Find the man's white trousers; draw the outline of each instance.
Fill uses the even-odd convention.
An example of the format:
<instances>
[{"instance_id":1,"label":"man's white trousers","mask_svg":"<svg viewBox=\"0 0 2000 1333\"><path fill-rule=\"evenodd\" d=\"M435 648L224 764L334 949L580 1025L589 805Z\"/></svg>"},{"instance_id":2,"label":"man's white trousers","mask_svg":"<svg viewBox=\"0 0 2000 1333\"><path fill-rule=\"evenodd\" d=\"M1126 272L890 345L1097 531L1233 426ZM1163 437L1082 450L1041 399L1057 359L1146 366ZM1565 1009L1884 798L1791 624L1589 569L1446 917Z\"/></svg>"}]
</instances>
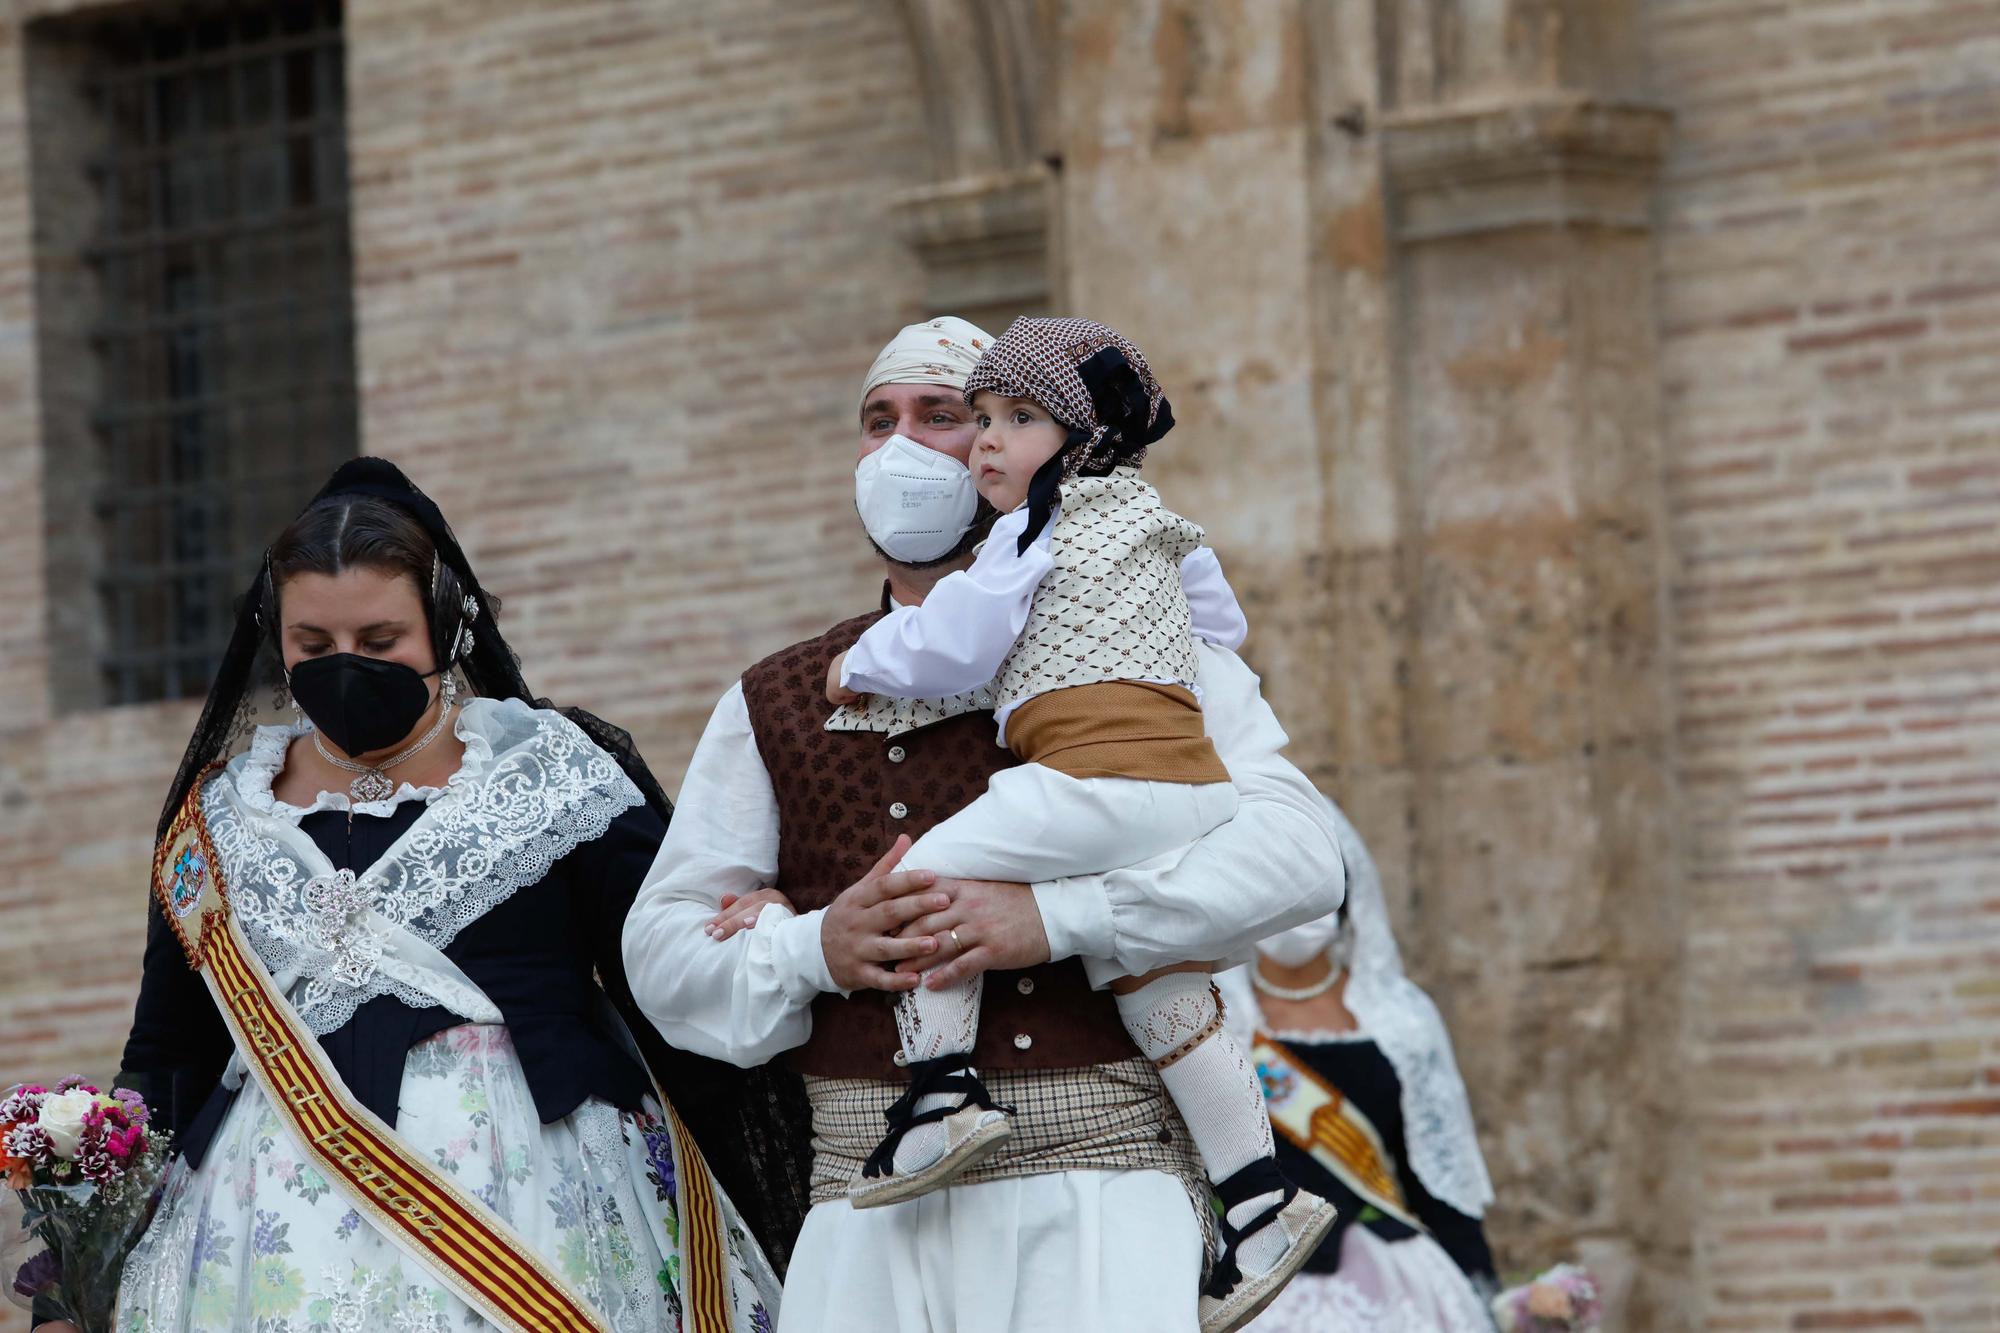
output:
<instances>
[{"instance_id":1,"label":"man's white trousers","mask_svg":"<svg viewBox=\"0 0 2000 1333\"><path fill-rule=\"evenodd\" d=\"M856 1212L845 1200L819 1204L808 1213L789 1271L780 1308L779 1333L1047 1333L1058 1330L1090 1330L1096 1333L1191 1333L1198 1328L1197 1295L1202 1262L1201 1235L1184 1188L1167 1173L1134 1170L1065 1172L956 1186L902 1204Z\"/></svg>"}]
</instances>

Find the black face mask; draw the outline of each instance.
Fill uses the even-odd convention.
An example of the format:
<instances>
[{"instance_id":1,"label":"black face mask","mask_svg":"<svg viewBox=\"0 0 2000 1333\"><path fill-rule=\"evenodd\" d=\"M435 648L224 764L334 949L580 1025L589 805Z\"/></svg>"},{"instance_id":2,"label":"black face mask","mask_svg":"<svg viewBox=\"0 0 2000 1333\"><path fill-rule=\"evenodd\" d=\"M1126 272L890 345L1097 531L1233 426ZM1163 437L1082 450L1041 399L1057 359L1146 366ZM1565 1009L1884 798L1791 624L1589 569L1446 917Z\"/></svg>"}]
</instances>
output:
<instances>
[{"instance_id":1,"label":"black face mask","mask_svg":"<svg viewBox=\"0 0 2000 1333\"><path fill-rule=\"evenodd\" d=\"M408 736L433 702L425 680L438 672L419 673L407 664L345 653L303 659L289 673L292 697L316 728L349 756L371 753L388 747Z\"/></svg>"}]
</instances>

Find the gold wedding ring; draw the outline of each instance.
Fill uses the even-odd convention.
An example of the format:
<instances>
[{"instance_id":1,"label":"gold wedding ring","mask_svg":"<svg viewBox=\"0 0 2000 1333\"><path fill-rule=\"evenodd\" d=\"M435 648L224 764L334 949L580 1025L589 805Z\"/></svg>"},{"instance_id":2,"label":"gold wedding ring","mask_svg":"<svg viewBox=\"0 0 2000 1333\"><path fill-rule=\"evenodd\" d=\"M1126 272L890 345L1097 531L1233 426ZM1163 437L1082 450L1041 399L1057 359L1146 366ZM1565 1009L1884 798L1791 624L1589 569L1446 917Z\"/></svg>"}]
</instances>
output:
<instances>
[{"instance_id":1,"label":"gold wedding ring","mask_svg":"<svg viewBox=\"0 0 2000 1333\"><path fill-rule=\"evenodd\" d=\"M950 928L947 932L954 947L955 953L963 953L963 945L955 928Z\"/></svg>"}]
</instances>

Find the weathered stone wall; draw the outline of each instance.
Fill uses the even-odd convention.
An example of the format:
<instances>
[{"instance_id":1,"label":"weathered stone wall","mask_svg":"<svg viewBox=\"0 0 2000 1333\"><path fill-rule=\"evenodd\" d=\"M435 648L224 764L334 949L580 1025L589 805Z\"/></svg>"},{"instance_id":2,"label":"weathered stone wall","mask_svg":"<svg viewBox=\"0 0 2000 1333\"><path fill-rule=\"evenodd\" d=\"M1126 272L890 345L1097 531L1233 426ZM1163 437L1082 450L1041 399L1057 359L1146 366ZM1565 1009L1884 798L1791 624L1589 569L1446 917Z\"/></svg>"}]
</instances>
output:
<instances>
[{"instance_id":1,"label":"weathered stone wall","mask_svg":"<svg viewBox=\"0 0 2000 1333\"><path fill-rule=\"evenodd\" d=\"M873 597L848 499L854 380L888 331L937 304L981 313L1063 306L1131 330L1165 378L1182 424L1149 464L1169 498L1207 526L1252 614L1249 650L1304 766L1348 807L1383 863L1410 964L1451 1018L1501 1195L1491 1232L1510 1270L1579 1250L1612 1280L1622 1329L2000 1327L1998 919L1980 868L1995 848L1996 444L2000 3L1746 5L1715 0L814 0L352 1L348 15L350 146L364 448L403 461L456 519L537 686L629 725L671 788L715 696L743 664ZM67 467L39 405L83 382L76 364L38 365L22 22L76 5L35 0L0 21L0 725L0 1078L114 1066L136 981L142 879L156 803L193 717L185 705L58 713L80 588L48 588L45 554L66 549Z\"/></svg>"}]
</instances>

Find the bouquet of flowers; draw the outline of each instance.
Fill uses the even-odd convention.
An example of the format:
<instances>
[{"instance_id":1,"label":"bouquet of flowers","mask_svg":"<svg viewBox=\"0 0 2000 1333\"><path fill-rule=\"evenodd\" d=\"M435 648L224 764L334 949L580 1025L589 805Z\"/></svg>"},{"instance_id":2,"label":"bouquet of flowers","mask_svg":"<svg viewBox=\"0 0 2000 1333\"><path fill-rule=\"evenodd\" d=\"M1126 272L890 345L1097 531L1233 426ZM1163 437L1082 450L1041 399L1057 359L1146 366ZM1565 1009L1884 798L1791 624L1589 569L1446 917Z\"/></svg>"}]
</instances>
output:
<instances>
[{"instance_id":1,"label":"bouquet of flowers","mask_svg":"<svg viewBox=\"0 0 2000 1333\"><path fill-rule=\"evenodd\" d=\"M1554 1266L1531 1281L1508 1289L1493 1299L1492 1309L1501 1333L1587 1333L1598 1328L1603 1306L1597 1283L1588 1271L1576 1265L1564 1263Z\"/></svg>"},{"instance_id":2,"label":"bouquet of flowers","mask_svg":"<svg viewBox=\"0 0 2000 1333\"><path fill-rule=\"evenodd\" d=\"M150 1112L139 1095L123 1088L105 1094L72 1076L49 1087L22 1084L0 1098L0 1168L20 1207L20 1217L7 1246L12 1274L8 1295L18 1304L45 1316L66 1318L88 1333L109 1331L125 1257L151 1219L169 1156L167 1136L149 1129Z\"/></svg>"}]
</instances>

